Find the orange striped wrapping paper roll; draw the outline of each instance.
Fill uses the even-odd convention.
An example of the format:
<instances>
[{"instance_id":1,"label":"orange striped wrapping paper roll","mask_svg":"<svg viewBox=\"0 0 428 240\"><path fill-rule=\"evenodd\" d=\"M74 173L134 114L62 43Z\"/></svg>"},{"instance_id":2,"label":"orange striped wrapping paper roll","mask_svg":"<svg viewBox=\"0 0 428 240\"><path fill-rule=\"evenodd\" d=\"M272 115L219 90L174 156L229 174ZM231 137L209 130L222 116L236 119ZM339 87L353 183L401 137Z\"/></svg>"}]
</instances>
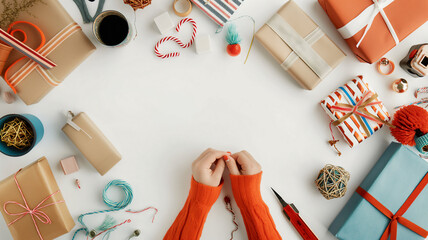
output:
<instances>
[{"instance_id":1,"label":"orange striped wrapping paper roll","mask_svg":"<svg viewBox=\"0 0 428 240\"><path fill-rule=\"evenodd\" d=\"M335 104L341 103L354 105L369 91L375 94L376 92L364 81L362 76L358 76L343 86L337 89L323 100L321 102L321 106L333 121L340 119L346 114L339 111L335 111L331 109ZM337 128L351 148L360 143L372 135L384 125L362 117L363 123L368 129L369 133L367 134L363 127L358 120L356 115L352 114L351 116L337 126ZM390 121L390 116L383 103L382 103L371 106L364 107L364 109L375 116L384 121ZM381 101L377 97L374 102Z\"/></svg>"},{"instance_id":2,"label":"orange striped wrapping paper roll","mask_svg":"<svg viewBox=\"0 0 428 240\"><path fill-rule=\"evenodd\" d=\"M26 58L9 69L8 76L16 90L19 97L28 105L35 104L45 97L53 88L59 84L96 49L95 47L69 15L58 0L44 0L37 3L29 9L31 15L24 11L18 15L17 20L30 22L38 26L43 32L46 38L46 42L43 55L57 64L56 67L48 70L44 69L39 66L34 67L34 62ZM40 38L37 32L29 26L23 25L16 25L20 29L24 30L27 35L27 40L26 44L33 49L37 47L40 42ZM24 55L16 51L12 51L5 65L4 71L14 62ZM4 12L5 6L0 5L0 13ZM18 4L24 0L17 0ZM3 71L2 76L5 76Z\"/></svg>"},{"instance_id":3,"label":"orange striped wrapping paper roll","mask_svg":"<svg viewBox=\"0 0 428 240\"><path fill-rule=\"evenodd\" d=\"M424 0L330 0L317 0L325 11L333 24L338 30L351 22L356 20L366 9L366 17L369 17L372 13L374 1L377 1L381 6L385 6L383 9L400 42L404 39L428 20L428 1ZM355 34L350 37L343 37L358 59L362 62L373 63L379 59L396 45L393 37L389 30L383 18L379 12L374 19L372 25L358 48L356 46L363 35L367 22L366 20L354 25L359 25Z\"/></svg>"}]
</instances>

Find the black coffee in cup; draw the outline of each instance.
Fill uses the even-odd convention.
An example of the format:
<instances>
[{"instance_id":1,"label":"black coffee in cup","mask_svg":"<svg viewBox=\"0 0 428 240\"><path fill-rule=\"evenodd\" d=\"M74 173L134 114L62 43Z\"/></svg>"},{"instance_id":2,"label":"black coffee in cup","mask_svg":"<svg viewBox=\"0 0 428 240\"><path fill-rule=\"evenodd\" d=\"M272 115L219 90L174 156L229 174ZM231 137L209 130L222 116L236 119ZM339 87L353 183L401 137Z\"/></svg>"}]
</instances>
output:
<instances>
[{"instance_id":1,"label":"black coffee in cup","mask_svg":"<svg viewBox=\"0 0 428 240\"><path fill-rule=\"evenodd\" d=\"M124 16L118 12L114 11L107 11L102 13L95 19L94 24L94 33L98 40L105 45L110 46L116 46L124 44L129 41L130 32L130 28L128 22Z\"/></svg>"}]
</instances>

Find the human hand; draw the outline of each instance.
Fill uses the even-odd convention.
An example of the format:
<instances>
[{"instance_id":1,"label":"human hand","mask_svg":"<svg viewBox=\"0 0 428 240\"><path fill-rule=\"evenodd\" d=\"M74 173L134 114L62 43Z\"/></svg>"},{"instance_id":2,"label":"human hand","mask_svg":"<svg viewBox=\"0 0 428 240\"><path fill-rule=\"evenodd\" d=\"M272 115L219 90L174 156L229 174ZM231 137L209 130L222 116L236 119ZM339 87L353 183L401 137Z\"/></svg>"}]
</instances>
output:
<instances>
[{"instance_id":1,"label":"human hand","mask_svg":"<svg viewBox=\"0 0 428 240\"><path fill-rule=\"evenodd\" d=\"M244 150L243 151L233 154L229 158L226 162L227 167L229 170L230 174L235 175L254 175L260 173L262 169L261 170L261 165L253 158L251 154Z\"/></svg>"},{"instance_id":2,"label":"human hand","mask_svg":"<svg viewBox=\"0 0 428 240\"><path fill-rule=\"evenodd\" d=\"M224 156L229 155L229 153L221 151L216 150L209 148L202 153L192 164L192 170L193 178L198 182L206 185L215 187L219 186L225 167L225 163L223 160L219 160Z\"/></svg>"}]
</instances>

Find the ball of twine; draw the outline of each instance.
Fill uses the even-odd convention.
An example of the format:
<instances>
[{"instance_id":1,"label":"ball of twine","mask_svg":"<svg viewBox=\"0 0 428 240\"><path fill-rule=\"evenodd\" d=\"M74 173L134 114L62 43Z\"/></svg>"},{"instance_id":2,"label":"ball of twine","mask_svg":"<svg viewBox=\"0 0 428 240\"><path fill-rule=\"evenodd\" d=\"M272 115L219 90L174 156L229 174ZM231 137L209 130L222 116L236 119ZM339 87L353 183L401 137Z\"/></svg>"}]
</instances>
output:
<instances>
[{"instance_id":1,"label":"ball of twine","mask_svg":"<svg viewBox=\"0 0 428 240\"><path fill-rule=\"evenodd\" d=\"M346 170L341 167L328 164L322 169L321 169L315 182L316 185L321 194L328 200L336 198L339 198L344 196L347 190L347 184L350 178L350 174Z\"/></svg>"},{"instance_id":2,"label":"ball of twine","mask_svg":"<svg viewBox=\"0 0 428 240\"><path fill-rule=\"evenodd\" d=\"M151 4L151 0L124 0L124 3L130 5L134 10L135 12L138 9L143 9L149 5Z\"/></svg>"}]
</instances>

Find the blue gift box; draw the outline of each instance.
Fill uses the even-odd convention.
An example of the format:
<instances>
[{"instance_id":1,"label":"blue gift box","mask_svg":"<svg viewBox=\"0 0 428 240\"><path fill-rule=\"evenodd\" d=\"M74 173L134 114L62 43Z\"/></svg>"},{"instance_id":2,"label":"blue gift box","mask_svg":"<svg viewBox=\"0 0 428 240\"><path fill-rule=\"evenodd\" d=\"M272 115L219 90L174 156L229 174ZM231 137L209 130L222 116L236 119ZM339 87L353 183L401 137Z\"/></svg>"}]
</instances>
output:
<instances>
[{"instance_id":1,"label":"blue gift box","mask_svg":"<svg viewBox=\"0 0 428 240\"><path fill-rule=\"evenodd\" d=\"M428 172L428 163L406 147L398 143L392 142L375 165L368 174L359 187L364 189L394 214L396 213ZM379 240L390 222L389 218L379 211L370 203L355 192L347 203L329 227L329 231L339 239L348 240ZM426 230L428 229L428 185L422 191L410 207L402 216ZM397 234L397 240L422 240L426 239L398 223Z\"/></svg>"}]
</instances>

